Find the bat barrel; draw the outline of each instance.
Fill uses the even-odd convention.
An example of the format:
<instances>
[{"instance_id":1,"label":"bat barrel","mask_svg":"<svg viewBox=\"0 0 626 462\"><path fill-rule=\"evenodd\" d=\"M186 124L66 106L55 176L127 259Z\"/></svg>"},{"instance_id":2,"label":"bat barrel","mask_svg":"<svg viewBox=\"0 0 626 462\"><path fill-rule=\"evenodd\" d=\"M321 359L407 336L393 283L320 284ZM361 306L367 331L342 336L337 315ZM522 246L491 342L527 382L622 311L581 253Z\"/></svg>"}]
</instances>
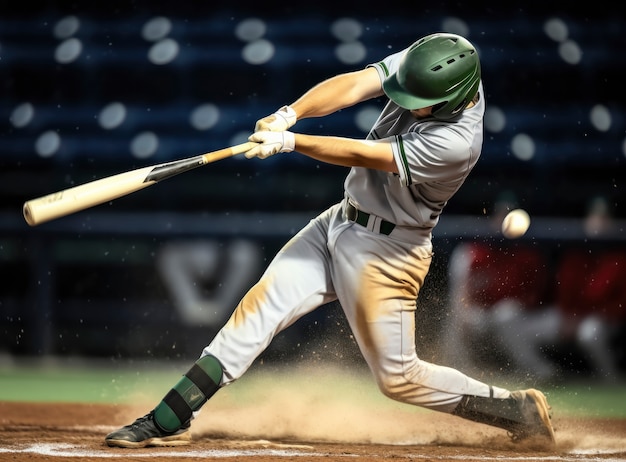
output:
<instances>
[{"instance_id":1,"label":"bat barrel","mask_svg":"<svg viewBox=\"0 0 626 462\"><path fill-rule=\"evenodd\" d=\"M27 223L32 227L42 223L113 200L144 188L163 180L198 167L251 149L256 143L248 142L201 155L162 164L137 169L97 180L38 198L27 201L23 206L23 215Z\"/></svg>"},{"instance_id":2,"label":"bat barrel","mask_svg":"<svg viewBox=\"0 0 626 462\"><path fill-rule=\"evenodd\" d=\"M93 197L88 200L77 200L76 197L64 197L66 192L62 193L53 194L25 202L23 206L23 215L26 222L31 226L35 226L51 220L65 216L84 209L98 205L114 198L112 197Z\"/></svg>"},{"instance_id":3,"label":"bat barrel","mask_svg":"<svg viewBox=\"0 0 626 462\"><path fill-rule=\"evenodd\" d=\"M23 204L23 214L26 221L31 227L54 219L107 202L152 185L156 181L146 181L146 177L154 167L150 166L138 169L104 178L28 201Z\"/></svg>"}]
</instances>

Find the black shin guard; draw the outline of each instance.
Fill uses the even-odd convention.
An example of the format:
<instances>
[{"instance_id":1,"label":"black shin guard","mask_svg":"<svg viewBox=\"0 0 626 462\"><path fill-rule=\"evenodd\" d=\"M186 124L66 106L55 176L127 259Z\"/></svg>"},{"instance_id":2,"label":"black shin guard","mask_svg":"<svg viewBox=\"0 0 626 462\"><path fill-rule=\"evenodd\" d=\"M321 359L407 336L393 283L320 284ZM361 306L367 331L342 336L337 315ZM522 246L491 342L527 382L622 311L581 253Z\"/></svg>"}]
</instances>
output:
<instances>
[{"instance_id":1,"label":"black shin guard","mask_svg":"<svg viewBox=\"0 0 626 462\"><path fill-rule=\"evenodd\" d=\"M189 422L194 412L202 407L206 402L219 388L221 383L223 370L218 360L212 356L205 356L196 361L187 373L181 379L167 394L154 410L155 423L163 430L169 432L175 431Z\"/></svg>"},{"instance_id":2,"label":"black shin guard","mask_svg":"<svg viewBox=\"0 0 626 462\"><path fill-rule=\"evenodd\" d=\"M518 402L513 398L502 399L473 396L464 396L455 409L451 414L473 421L502 428L510 431L524 421Z\"/></svg>"}]
</instances>

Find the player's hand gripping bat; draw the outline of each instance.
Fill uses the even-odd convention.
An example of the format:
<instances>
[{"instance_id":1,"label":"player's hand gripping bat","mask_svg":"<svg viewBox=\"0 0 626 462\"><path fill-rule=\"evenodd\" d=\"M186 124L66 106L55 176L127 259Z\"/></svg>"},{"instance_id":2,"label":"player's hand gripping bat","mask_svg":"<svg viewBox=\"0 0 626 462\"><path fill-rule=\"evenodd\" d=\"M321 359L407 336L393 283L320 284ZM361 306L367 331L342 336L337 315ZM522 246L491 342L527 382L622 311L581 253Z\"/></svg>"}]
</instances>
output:
<instances>
[{"instance_id":1,"label":"player's hand gripping bat","mask_svg":"<svg viewBox=\"0 0 626 462\"><path fill-rule=\"evenodd\" d=\"M23 215L28 225L33 226L86 209L129 194L176 175L196 168L252 149L257 143L247 142L235 146L171 162L141 168L103 178L24 202Z\"/></svg>"}]
</instances>

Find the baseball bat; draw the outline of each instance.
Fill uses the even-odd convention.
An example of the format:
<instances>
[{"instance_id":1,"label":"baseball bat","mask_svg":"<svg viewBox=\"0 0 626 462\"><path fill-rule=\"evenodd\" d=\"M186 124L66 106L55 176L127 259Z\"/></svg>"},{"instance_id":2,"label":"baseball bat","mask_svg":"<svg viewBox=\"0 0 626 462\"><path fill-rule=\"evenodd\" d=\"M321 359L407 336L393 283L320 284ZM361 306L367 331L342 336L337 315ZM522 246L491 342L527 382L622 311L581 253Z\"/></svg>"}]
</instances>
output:
<instances>
[{"instance_id":1,"label":"baseball bat","mask_svg":"<svg viewBox=\"0 0 626 462\"><path fill-rule=\"evenodd\" d=\"M23 214L26 221L30 226L35 226L45 222L77 212L129 194L179 174L196 168L249 150L258 144L251 142L241 144L211 152L179 160L136 169L96 180L27 201L23 204Z\"/></svg>"}]
</instances>

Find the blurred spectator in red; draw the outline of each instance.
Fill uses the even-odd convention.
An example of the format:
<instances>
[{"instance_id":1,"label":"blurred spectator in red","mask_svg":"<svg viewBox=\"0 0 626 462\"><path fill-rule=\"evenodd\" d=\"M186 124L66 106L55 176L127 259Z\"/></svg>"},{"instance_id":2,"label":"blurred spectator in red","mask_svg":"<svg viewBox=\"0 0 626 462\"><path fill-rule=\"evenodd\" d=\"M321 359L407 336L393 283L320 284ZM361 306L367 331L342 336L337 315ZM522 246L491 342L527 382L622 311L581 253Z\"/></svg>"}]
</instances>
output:
<instances>
[{"instance_id":1,"label":"blurred spectator in red","mask_svg":"<svg viewBox=\"0 0 626 462\"><path fill-rule=\"evenodd\" d=\"M563 252L557 272L557 287L556 298L557 304L562 313L562 335L566 341L575 341L598 378L606 380L614 380L619 378L619 363L617 355L618 351L614 346L620 343L617 337L620 331L626 327L626 250L611 244L590 241L584 248L572 248ZM609 207L606 201L601 198L597 198L591 203L589 212L584 221L585 232L591 237L601 238L611 231L613 224Z\"/></svg>"},{"instance_id":2,"label":"blurred spectator in red","mask_svg":"<svg viewBox=\"0 0 626 462\"><path fill-rule=\"evenodd\" d=\"M538 247L527 241L494 239L459 244L452 253L449 265L449 282L451 310L449 327L455 331L446 344L448 360L481 367L492 365L502 369L502 364L508 364L509 369L502 372L533 376L540 382L552 381L557 373L557 365L544 354L543 347L558 341L559 313L550 303L553 273L549 266L549 261ZM494 236L498 235L503 218L516 204L505 196L495 204L491 219Z\"/></svg>"}]
</instances>

